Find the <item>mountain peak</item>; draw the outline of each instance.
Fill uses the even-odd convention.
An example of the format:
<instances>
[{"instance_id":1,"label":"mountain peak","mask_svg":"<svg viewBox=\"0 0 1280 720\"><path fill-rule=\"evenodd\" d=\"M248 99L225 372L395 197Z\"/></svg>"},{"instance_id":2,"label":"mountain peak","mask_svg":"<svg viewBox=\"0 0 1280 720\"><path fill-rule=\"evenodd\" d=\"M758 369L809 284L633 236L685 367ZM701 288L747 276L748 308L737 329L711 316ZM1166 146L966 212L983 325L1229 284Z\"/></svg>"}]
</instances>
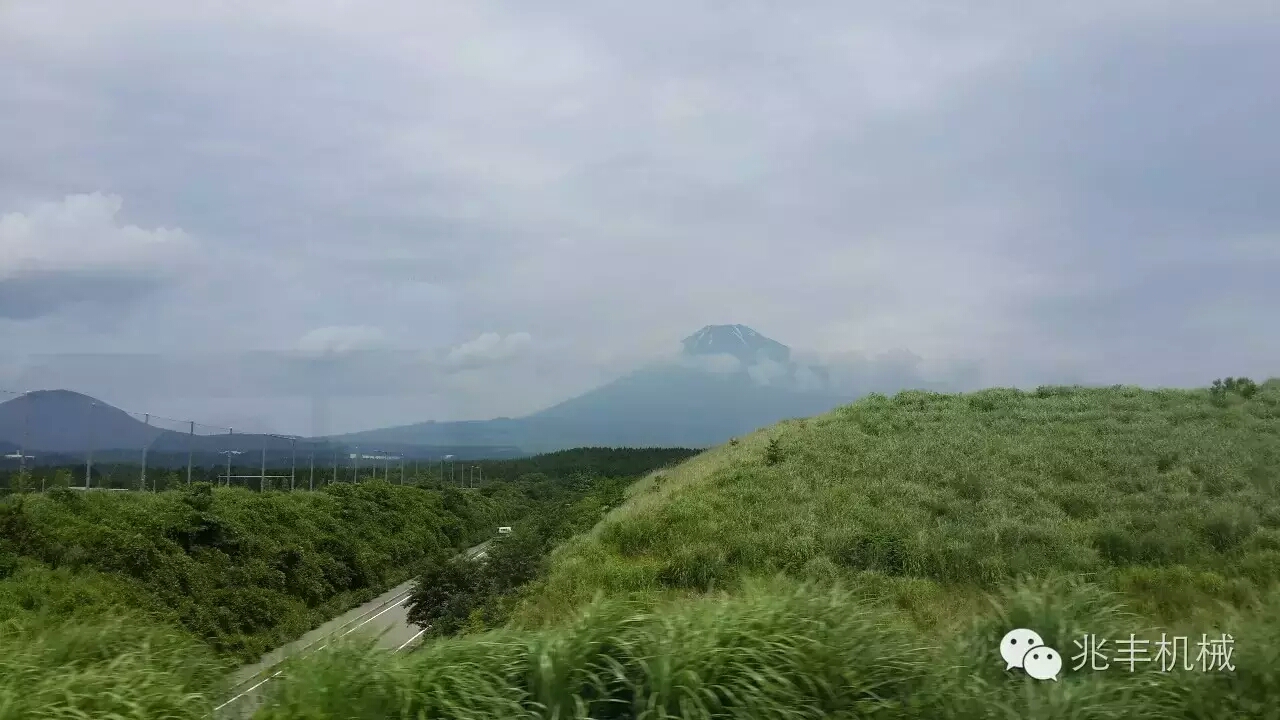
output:
<instances>
[{"instance_id":1,"label":"mountain peak","mask_svg":"<svg viewBox=\"0 0 1280 720\"><path fill-rule=\"evenodd\" d=\"M706 355L729 354L750 365L762 359L767 359L786 363L790 357L790 348L759 333L749 327L739 324L728 325L708 325L683 340L684 354L689 355Z\"/></svg>"}]
</instances>

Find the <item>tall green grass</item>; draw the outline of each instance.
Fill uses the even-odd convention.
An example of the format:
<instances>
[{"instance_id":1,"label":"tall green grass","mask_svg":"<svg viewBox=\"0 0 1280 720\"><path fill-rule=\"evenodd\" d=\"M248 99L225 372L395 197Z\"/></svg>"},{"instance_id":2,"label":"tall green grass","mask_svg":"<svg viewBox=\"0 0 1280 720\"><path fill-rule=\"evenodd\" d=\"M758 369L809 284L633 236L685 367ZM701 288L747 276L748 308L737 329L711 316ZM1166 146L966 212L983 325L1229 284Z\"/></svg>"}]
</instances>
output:
<instances>
[{"instance_id":1,"label":"tall green grass","mask_svg":"<svg viewBox=\"0 0 1280 720\"><path fill-rule=\"evenodd\" d=\"M1049 644L1070 654L1072 639L1085 631L1115 637L1143 629L1107 594L1090 585L1063 581L1014 585L992 597L991 607L954 636L940 637L922 631L900 611L861 602L856 594L837 588L748 583L739 593L653 607L612 600L592 603L567 623L533 632L495 632L435 643L407 657L352 644L292 665L258 718L276 720L455 718L601 719L610 718L857 718L912 719L1029 718L1275 718L1280 712L1274 700L1280 696L1280 597L1266 600L1270 611L1239 622L1234 673L1112 669L1100 671L1065 669L1058 682L1038 682L1021 673L1006 673L996 649L1010 623L1041 627Z\"/></svg>"},{"instance_id":2,"label":"tall green grass","mask_svg":"<svg viewBox=\"0 0 1280 720\"><path fill-rule=\"evenodd\" d=\"M121 612L114 619L86 622L77 620L43 621L39 619L9 620L0 625L0 720L63 720L72 719L117 720L194 719L209 717L221 678L230 667L206 646L174 630L159 628L147 620Z\"/></svg>"},{"instance_id":3,"label":"tall green grass","mask_svg":"<svg viewBox=\"0 0 1280 720\"><path fill-rule=\"evenodd\" d=\"M1108 594L1087 583L1064 581L1017 584L992 596L990 607L953 635L941 637L921 630L906 614L838 587L799 586L781 580L746 584L737 592L657 605L604 599L589 604L557 626L535 631L504 630L436 642L407 655L349 642L288 664L256 718L275 720L416 720L420 718L564 720L594 718L880 718L884 719L1071 718L1277 718L1280 714L1280 597L1269 596L1258 614L1223 619L1237 637L1234 672L1090 670L1065 667L1058 682L1037 682L1017 672L1007 673L995 649L1006 628L1021 625L1040 628L1051 646L1070 654L1072 639L1086 632L1114 638L1145 629ZM124 619L108 626L7 627L0 634L0 720L60 718L209 718L223 668L205 647Z\"/></svg>"},{"instance_id":4,"label":"tall green grass","mask_svg":"<svg viewBox=\"0 0 1280 720\"><path fill-rule=\"evenodd\" d=\"M961 621L972 613L983 593L998 590L1021 576L1079 575L1115 592L1153 622L1194 622L1200 614L1216 615L1219 602L1247 611L1280 580L1280 381L1271 380L1250 397L1201 391L1047 388L1034 392L992 390L962 396L907 391L891 398L876 395L822 417L787 422L711 451L635 486L629 500L586 536L575 538L558 552L544 589L522 613L530 624L564 615L602 590L610 595L688 593L735 588L744 578L782 573L798 580L840 580L883 597L892 596L925 624ZM771 442L780 456L767 460Z\"/></svg>"},{"instance_id":5,"label":"tall green grass","mask_svg":"<svg viewBox=\"0 0 1280 720\"><path fill-rule=\"evenodd\" d=\"M872 397L821 417L787 422L706 452L644 480L589 533L573 537L552 553L550 572L528 592L513 624L505 629L433 642L408 655L348 644L291 663L256 717L277 719L446 718L902 718L967 720L971 718L1280 718L1280 381L1272 380L1249 392L1058 388L951 395L914 392ZM1068 659L1084 633L1106 638L1189 636L1232 634L1234 671L1160 671L1154 666L1075 671L1069 658L1057 683L1006 670L997 646L1005 630L1031 626ZM175 719L204 702L204 690L180 661L123 665L108 691ZM71 700L44 694L54 708L75 708ZM92 713L42 711L46 717L93 717ZM15 651L35 658L29 639Z\"/></svg>"}]
</instances>

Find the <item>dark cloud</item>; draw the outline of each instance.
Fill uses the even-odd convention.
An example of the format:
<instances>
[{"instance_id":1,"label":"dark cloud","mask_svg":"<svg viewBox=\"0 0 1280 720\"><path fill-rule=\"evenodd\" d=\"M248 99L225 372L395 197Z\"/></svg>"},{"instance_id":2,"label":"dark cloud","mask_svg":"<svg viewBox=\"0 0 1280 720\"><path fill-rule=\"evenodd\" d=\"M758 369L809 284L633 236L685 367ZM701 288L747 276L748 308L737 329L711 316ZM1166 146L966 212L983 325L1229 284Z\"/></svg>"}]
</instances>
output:
<instances>
[{"instance_id":1,"label":"dark cloud","mask_svg":"<svg viewBox=\"0 0 1280 720\"><path fill-rule=\"evenodd\" d=\"M1280 348L1261 332L1280 299L1273 277L1279 269L1280 101L1269 75L1280 63L1274 2L1089 2L1031 7L1006 1L945 9L934 3L739 3L730 7L624 3L376 3L376 9L338 4L128 1L100 8L56 0L18 0L0 14L0 92L13 101L0 116L0 213L22 213L94 190L124 198L120 208L59 258L123 228L177 228L200 240L195 265L122 277L117 266L0 274L0 306L27 353L55 356L75 351L227 358L222 366L174 361L184 372L102 359L41 376L159 398L181 383L188 396L334 394L333 423L517 414L550 403L661 355L680 338L707 323L743 322L793 347L846 357L849 384L1002 384L1071 381L1200 383L1221 374L1274 372ZM487 333L503 339L526 333L537 342L499 362L476 355L446 371L442 357ZM904 346L915 359L875 360ZM208 410L231 417L236 409L209 399ZM305 425L308 407L279 412ZM317 349L342 346L352 352L319 358Z\"/></svg>"},{"instance_id":2,"label":"dark cloud","mask_svg":"<svg viewBox=\"0 0 1280 720\"><path fill-rule=\"evenodd\" d=\"M105 303L120 309L126 303L138 300L150 294L159 282L155 279L107 277L74 273L57 273L45 271L26 274L16 277L0 280L0 319L19 320L31 320L51 314L71 306L84 303Z\"/></svg>"}]
</instances>

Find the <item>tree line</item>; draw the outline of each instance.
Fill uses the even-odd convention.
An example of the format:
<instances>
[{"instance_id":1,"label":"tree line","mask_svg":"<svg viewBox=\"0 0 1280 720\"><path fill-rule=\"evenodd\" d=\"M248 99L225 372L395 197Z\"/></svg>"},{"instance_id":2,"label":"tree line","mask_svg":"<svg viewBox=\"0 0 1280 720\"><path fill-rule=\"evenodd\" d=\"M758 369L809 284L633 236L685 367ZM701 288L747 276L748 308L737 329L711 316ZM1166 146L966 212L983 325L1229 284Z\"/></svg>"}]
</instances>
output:
<instances>
[{"instance_id":1,"label":"tree line","mask_svg":"<svg viewBox=\"0 0 1280 720\"><path fill-rule=\"evenodd\" d=\"M526 460L521 468L534 470L509 480L500 472L481 489L467 490L440 484L438 477L421 473L413 484L397 485L395 478L330 484L314 492L256 491L198 481L155 492L89 493L58 487L0 498L0 617L55 624L70 618L110 617L121 607L144 612L161 624L178 627L208 644L221 655L247 661L297 637L327 619L435 566L435 561L493 536L499 525L539 527L540 517L562 517L567 509L594 518L630 480L569 468L555 457L544 466ZM666 454L642 451L630 457L614 456L611 466L639 476L667 460Z\"/></svg>"}]
</instances>

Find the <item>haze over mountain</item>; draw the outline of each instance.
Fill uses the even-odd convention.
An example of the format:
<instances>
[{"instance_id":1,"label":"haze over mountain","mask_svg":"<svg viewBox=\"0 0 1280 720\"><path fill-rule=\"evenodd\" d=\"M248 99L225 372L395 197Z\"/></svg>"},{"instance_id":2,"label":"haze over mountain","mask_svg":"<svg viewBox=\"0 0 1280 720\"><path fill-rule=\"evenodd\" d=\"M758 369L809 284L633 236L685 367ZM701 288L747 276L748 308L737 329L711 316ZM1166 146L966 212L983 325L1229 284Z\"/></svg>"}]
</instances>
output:
<instances>
[{"instance_id":1,"label":"haze over mountain","mask_svg":"<svg viewBox=\"0 0 1280 720\"><path fill-rule=\"evenodd\" d=\"M286 436L246 433L208 435L179 432L139 420L132 414L89 396L69 390L37 390L0 404L0 449L6 455L22 451L36 464L63 464L83 461L91 451L99 460L140 462L143 447L147 449L149 464L185 464L189 450L198 464L206 464L226 450L238 451L251 466L261 462L260 454L265 448L268 466L288 462L296 449L304 458L313 448L327 456L334 452L346 455L348 449L330 441L299 439L295 441ZM506 457L518 454L520 450L512 447L414 448L387 442L377 449L384 453L395 453L410 458L455 454L461 459L469 457ZM16 464L16 459L8 458L7 464Z\"/></svg>"},{"instance_id":2,"label":"haze over mountain","mask_svg":"<svg viewBox=\"0 0 1280 720\"><path fill-rule=\"evenodd\" d=\"M835 383L832 368L799 359L791 348L744 325L708 325L684 339L676 356L649 364L601 386L522 417L466 421L430 421L310 439L307 447L320 443L330 452L391 452L414 458L430 458L448 454L464 457L501 457L587 446L622 447L706 447L784 419L820 414L872 391L891 391L921 385L919 377L843 377ZM173 423L160 427L86 395L65 390L43 390L0 404L0 442L24 447L38 456L85 456L90 449L99 455L114 449L132 457L146 447L153 458L166 454L185 460L187 450L209 455L230 449L256 454L264 448L277 459L294 448L288 437L253 434L190 435Z\"/></svg>"},{"instance_id":3,"label":"haze over mountain","mask_svg":"<svg viewBox=\"0 0 1280 720\"><path fill-rule=\"evenodd\" d=\"M776 341L761 335L749 327L736 325L708 325L682 341L685 354L695 356L729 355L749 365L764 359L784 363L790 361L790 348Z\"/></svg>"},{"instance_id":4,"label":"haze over mountain","mask_svg":"<svg viewBox=\"0 0 1280 720\"><path fill-rule=\"evenodd\" d=\"M684 339L677 359L642 368L600 387L524 417L462 422L428 422L335 436L334 441L359 445L398 443L430 445L515 445L528 452L542 452L581 446L669 446L702 447L721 443L732 437L787 418L814 415L855 399L858 394L850 389L837 390L831 387L825 367L793 361L791 348L744 325L709 325Z\"/></svg>"},{"instance_id":5,"label":"haze over mountain","mask_svg":"<svg viewBox=\"0 0 1280 720\"><path fill-rule=\"evenodd\" d=\"M863 391L877 375L888 390L964 371L966 388L1070 383L1197 387L1223 375L1270 376L1280 364L1280 333L1266 332L1280 303L1280 142L1280 94L1274 92L1280 18L1275 0L1169 3L1130 0L1065 3L587 3L480 0L465 3L221 2L6 0L0 4L0 123L0 389L71 388L134 409L240 430L326 436L414 423L527 417L648 363L707 322L741 321L795 349L821 353L838 393ZM797 387L825 385L797 367ZM756 362L757 381L780 368Z\"/></svg>"}]
</instances>

